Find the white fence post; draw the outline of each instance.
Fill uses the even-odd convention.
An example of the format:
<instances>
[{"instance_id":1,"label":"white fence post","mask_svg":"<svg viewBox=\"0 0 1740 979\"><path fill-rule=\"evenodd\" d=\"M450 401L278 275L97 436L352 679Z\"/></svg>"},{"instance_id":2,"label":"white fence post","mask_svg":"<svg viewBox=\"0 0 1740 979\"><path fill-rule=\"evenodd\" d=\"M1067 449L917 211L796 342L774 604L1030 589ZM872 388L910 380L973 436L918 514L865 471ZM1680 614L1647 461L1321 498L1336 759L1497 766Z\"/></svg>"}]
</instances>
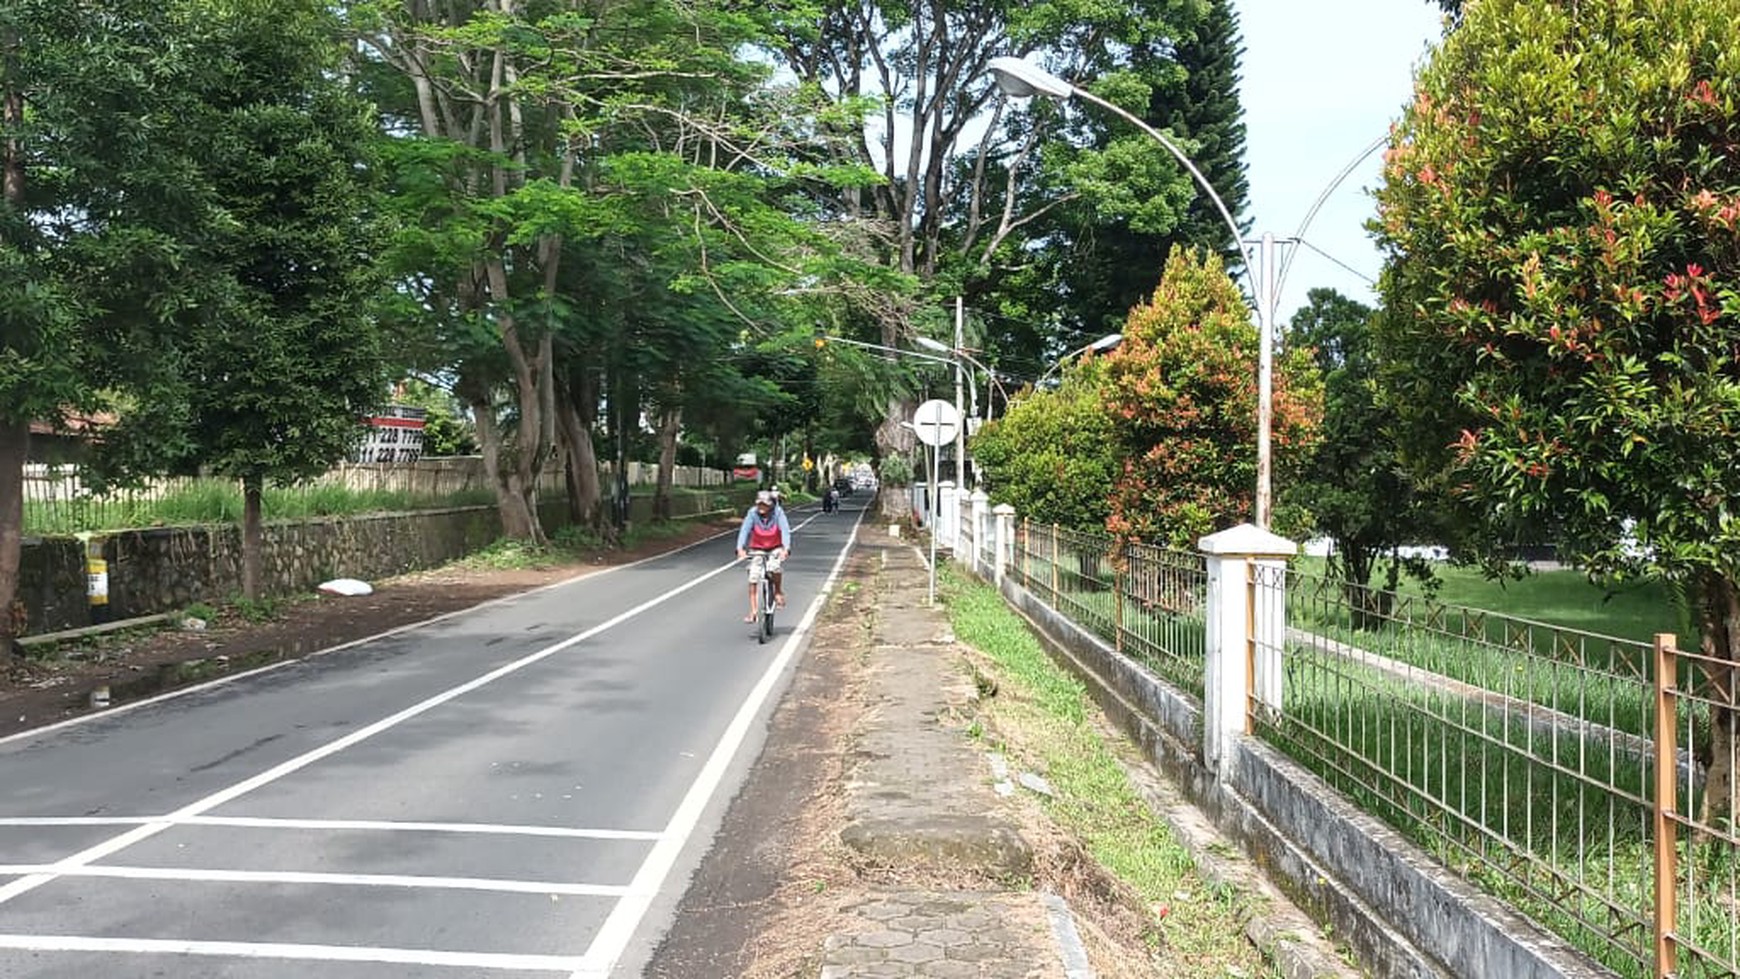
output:
<instances>
[{"instance_id":1,"label":"white fence post","mask_svg":"<svg viewBox=\"0 0 1740 979\"><path fill-rule=\"evenodd\" d=\"M1284 582L1285 559L1297 553L1297 544L1248 523L1200 539L1199 546L1207 559L1208 585L1205 680L1203 761L1210 771L1219 774L1227 745L1235 738L1249 733L1249 700L1253 694L1264 704L1279 710L1282 696L1282 653L1285 631Z\"/></svg>"},{"instance_id":2,"label":"white fence post","mask_svg":"<svg viewBox=\"0 0 1740 979\"><path fill-rule=\"evenodd\" d=\"M995 523L994 581L1000 585L1004 577L1013 543L1013 519L1016 511L1012 505L1005 503L996 506L993 510Z\"/></svg>"}]
</instances>

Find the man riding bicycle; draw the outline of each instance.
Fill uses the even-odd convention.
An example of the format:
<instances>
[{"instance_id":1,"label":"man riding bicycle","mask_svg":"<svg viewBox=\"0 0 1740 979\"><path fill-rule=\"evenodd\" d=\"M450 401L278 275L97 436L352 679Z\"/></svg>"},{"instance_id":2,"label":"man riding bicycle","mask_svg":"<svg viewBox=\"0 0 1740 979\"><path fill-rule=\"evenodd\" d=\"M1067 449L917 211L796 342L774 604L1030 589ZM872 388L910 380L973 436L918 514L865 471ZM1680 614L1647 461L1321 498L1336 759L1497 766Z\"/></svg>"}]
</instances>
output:
<instances>
[{"instance_id":1,"label":"man riding bicycle","mask_svg":"<svg viewBox=\"0 0 1740 979\"><path fill-rule=\"evenodd\" d=\"M786 605L783 590L783 561L790 551L791 529L783 508L779 507L773 494L768 491L760 491L742 523L737 537L736 552L739 559L750 557L748 594L749 612L744 621L755 622L759 615L758 588L765 574L773 583L777 608Z\"/></svg>"}]
</instances>

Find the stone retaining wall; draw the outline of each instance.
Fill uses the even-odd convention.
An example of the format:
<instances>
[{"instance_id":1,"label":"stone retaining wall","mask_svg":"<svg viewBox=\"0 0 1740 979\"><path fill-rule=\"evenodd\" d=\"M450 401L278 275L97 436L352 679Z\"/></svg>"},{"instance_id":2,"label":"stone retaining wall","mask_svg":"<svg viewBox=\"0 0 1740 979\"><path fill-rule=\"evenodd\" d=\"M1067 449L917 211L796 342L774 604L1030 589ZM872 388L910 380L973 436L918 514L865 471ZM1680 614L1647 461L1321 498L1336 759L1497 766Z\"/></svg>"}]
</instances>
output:
<instances>
[{"instance_id":1,"label":"stone retaining wall","mask_svg":"<svg viewBox=\"0 0 1740 979\"><path fill-rule=\"evenodd\" d=\"M324 580L342 576L369 580L434 567L480 549L502 535L498 512L492 505L439 510L267 523L263 531L262 591L269 596L306 592ZM117 532L103 538L103 553L108 565L108 618L118 619L182 609L195 602L221 603L241 590L241 529L235 525L159 528ZM39 538L24 544L19 593L29 614L27 634L38 634L91 625L81 541L69 538ZM539 508L547 530L566 523L565 505L559 502Z\"/></svg>"},{"instance_id":2,"label":"stone retaining wall","mask_svg":"<svg viewBox=\"0 0 1740 979\"><path fill-rule=\"evenodd\" d=\"M321 582L338 576L372 580L435 567L479 550L501 536L499 513L493 505L266 523L263 535L262 590L268 597L309 591ZM109 620L180 610L195 602L222 603L241 590L241 530L238 524L120 531L103 537L103 553L108 565ZM86 589L83 543L70 537L25 539L18 592L28 611L27 636L78 628L93 624ZM678 519L747 506L755 487L745 484L706 494L675 494L673 516ZM543 527L552 534L569 523L566 502L559 497L538 507ZM651 495L631 497L631 521L651 520Z\"/></svg>"}]
</instances>

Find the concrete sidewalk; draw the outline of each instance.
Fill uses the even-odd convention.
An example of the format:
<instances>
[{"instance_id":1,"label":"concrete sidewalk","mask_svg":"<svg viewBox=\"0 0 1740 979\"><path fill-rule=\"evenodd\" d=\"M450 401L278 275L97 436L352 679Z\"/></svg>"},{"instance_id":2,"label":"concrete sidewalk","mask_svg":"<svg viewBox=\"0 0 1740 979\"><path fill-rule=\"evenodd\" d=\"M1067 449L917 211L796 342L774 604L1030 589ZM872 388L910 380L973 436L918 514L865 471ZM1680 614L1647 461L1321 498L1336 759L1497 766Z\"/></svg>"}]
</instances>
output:
<instances>
[{"instance_id":1,"label":"concrete sidewalk","mask_svg":"<svg viewBox=\"0 0 1740 979\"><path fill-rule=\"evenodd\" d=\"M989 757L955 720L975 695L943 609L928 606L928 569L913 540L871 536L856 545L874 555L877 572L877 613L869 624L872 638L866 695L870 707L855 738L857 762L848 774L847 821L840 838L867 861L890 871L886 878L946 879L952 874L977 883L973 890L878 889L870 892L849 907L850 925L826 939L822 979L932 977L939 979L1090 979L1093 974L1066 904L1057 896L1034 892L1027 883L1034 856L993 789Z\"/></svg>"}]
</instances>

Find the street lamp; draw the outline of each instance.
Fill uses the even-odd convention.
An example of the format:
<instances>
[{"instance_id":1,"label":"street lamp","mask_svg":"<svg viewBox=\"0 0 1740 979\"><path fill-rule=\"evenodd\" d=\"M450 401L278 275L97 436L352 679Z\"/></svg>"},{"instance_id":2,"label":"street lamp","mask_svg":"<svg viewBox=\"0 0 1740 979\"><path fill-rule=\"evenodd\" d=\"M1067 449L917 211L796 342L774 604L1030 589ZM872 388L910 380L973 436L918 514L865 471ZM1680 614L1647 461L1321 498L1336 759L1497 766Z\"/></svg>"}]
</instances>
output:
<instances>
[{"instance_id":1,"label":"street lamp","mask_svg":"<svg viewBox=\"0 0 1740 979\"><path fill-rule=\"evenodd\" d=\"M1013 97L1045 97L1063 101L1075 96L1109 110L1156 140L1185 168L1211 200L1230 231L1244 261L1245 274L1250 281L1259 328L1257 485L1256 489L1254 523L1266 529L1269 521L1270 499L1270 441L1272 386L1272 355L1274 283L1273 235L1263 236L1265 283L1261 288L1256 281L1256 265L1245 245L1244 234L1206 177L1169 138L1128 111L1017 57L1004 56L991 59L987 67L1001 91Z\"/></svg>"},{"instance_id":2,"label":"street lamp","mask_svg":"<svg viewBox=\"0 0 1740 979\"><path fill-rule=\"evenodd\" d=\"M1091 352L1100 353L1117 347L1123 341L1123 335L1119 333L1113 333L1092 342L1069 352L1060 357L1039 379L1034 388L1041 387L1050 376L1060 370L1067 362L1083 353Z\"/></svg>"}]
</instances>

